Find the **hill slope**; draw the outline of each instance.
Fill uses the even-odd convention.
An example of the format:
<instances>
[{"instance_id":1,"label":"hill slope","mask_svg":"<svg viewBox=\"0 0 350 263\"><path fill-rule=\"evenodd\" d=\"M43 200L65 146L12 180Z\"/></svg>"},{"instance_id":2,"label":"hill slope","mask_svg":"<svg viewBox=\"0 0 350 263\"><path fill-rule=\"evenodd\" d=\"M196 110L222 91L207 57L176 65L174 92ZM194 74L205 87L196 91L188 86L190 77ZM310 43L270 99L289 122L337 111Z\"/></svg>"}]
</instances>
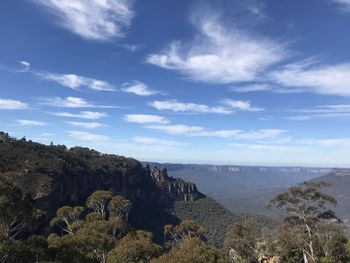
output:
<instances>
[{"instance_id":1,"label":"hill slope","mask_svg":"<svg viewBox=\"0 0 350 263\"><path fill-rule=\"evenodd\" d=\"M108 190L126 197L132 201L134 207L130 214L130 224L139 229L145 229L153 232L157 242L161 243L163 236L163 225L168 224L176 224L182 219L193 219L204 225L208 231L206 236L209 244L220 246L223 242L224 233L228 224L240 220L240 216L228 211L215 201L206 197L198 191L195 184L168 176L166 170L144 166L135 159L114 155L104 154L86 148L76 147L68 149L64 146L56 145L49 146L25 140L17 140L4 133L0 133L0 175L9 178L19 186L27 197L33 199L37 207L46 211L46 221L38 231L45 233L48 223L58 208L64 205L81 205L91 193L97 190Z\"/></svg>"},{"instance_id":2,"label":"hill slope","mask_svg":"<svg viewBox=\"0 0 350 263\"><path fill-rule=\"evenodd\" d=\"M350 183L350 170L346 169L338 169L324 176L317 178L311 181L318 182L325 182L331 185L329 188L325 188L325 191L332 196L336 197L338 203L335 210L340 218L342 218L345 223L350 227L350 193L349 189Z\"/></svg>"}]
</instances>

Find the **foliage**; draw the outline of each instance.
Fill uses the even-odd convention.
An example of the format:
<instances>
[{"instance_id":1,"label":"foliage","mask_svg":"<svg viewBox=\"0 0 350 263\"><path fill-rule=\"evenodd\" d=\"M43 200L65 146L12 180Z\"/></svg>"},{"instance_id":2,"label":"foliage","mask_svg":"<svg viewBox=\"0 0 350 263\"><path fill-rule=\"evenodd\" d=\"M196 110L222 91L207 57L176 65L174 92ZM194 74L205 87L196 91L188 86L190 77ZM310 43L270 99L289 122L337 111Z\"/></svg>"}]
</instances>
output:
<instances>
[{"instance_id":1,"label":"foliage","mask_svg":"<svg viewBox=\"0 0 350 263\"><path fill-rule=\"evenodd\" d=\"M107 208L108 204L112 198L113 196L112 192L108 191L95 191L94 193L89 196L86 203L86 207L90 208L100 215L101 219L101 220L105 220L107 217Z\"/></svg>"},{"instance_id":2,"label":"foliage","mask_svg":"<svg viewBox=\"0 0 350 263\"><path fill-rule=\"evenodd\" d=\"M41 211L33 207L30 200L26 200L23 196L22 191L16 186L3 177L0 176L0 226L2 229L8 236L13 238L19 235L27 226L27 228L33 225L34 222L39 219L42 215Z\"/></svg>"},{"instance_id":3,"label":"foliage","mask_svg":"<svg viewBox=\"0 0 350 263\"><path fill-rule=\"evenodd\" d=\"M58 209L56 214L58 215L52 219L50 223L51 227L58 226L60 230L68 234L73 234L79 227L80 220L82 219L85 209L84 207L79 206L73 207L69 206L65 206Z\"/></svg>"},{"instance_id":4,"label":"foliage","mask_svg":"<svg viewBox=\"0 0 350 263\"><path fill-rule=\"evenodd\" d=\"M181 242L179 246L174 247L166 254L162 256L157 259L152 260L151 263L190 263L188 262L195 263L222 263L227 262L222 252L212 247L208 246L201 240L197 238L184 238Z\"/></svg>"},{"instance_id":5,"label":"foliage","mask_svg":"<svg viewBox=\"0 0 350 263\"><path fill-rule=\"evenodd\" d=\"M63 262L69 260L93 262L97 261L103 263L107 262L107 254L111 249L115 247L117 241L121 239L128 232L129 227L123 218L119 218L111 217L114 219L110 221L108 215L116 211L124 211L125 207L125 203L129 203L128 208L132 206L130 202L116 196L118 200L123 200L123 202L115 202L110 206L109 203L114 198L112 193L107 191L96 191L89 196L86 203L86 208L78 206L76 207L65 206L57 210L56 216L51 222L52 226L59 226L62 236L54 235L49 236L49 247L53 254L53 259ZM89 209L93 209L91 213L85 216L85 212ZM110 212L109 208L114 209Z\"/></svg>"},{"instance_id":6,"label":"foliage","mask_svg":"<svg viewBox=\"0 0 350 263\"><path fill-rule=\"evenodd\" d=\"M191 220L183 220L178 226L168 225L164 226L164 233L165 237L175 241L175 242L180 243L183 239L188 238L186 239L198 238L198 239L202 238L204 233L205 233L205 229L201 226L196 224L195 221Z\"/></svg>"},{"instance_id":7,"label":"foliage","mask_svg":"<svg viewBox=\"0 0 350 263\"><path fill-rule=\"evenodd\" d=\"M282 193L278 195L270 202L270 206L274 206L284 210L288 215L285 220L288 224L285 225L283 235L290 233L294 233L288 237L294 236L293 242L288 241L287 243L288 247L292 242L295 246L292 250L294 255L298 249L302 254L303 262L315 262L319 261L317 238L319 235L317 234L321 224L327 222L340 221L339 220L334 211L329 209L329 205L336 205L336 198L324 193L320 189L329 185L322 183L305 182L294 187L291 187L288 192ZM284 249L284 254L289 250Z\"/></svg>"},{"instance_id":8,"label":"foliage","mask_svg":"<svg viewBox=\"0 0 350 263\"><path fill-rule=\"evenodd\" d=\"M108 205L109 215L110 217L115 219L116 220L120 218L125 219L127 222L128 220L128 216L132 206L130 201L123 197L124 196L117 195L115 196L113 196Z\"/></svg>"},{"instance_id":9,"label":"foliage","mask_svg":"<svg viewBox=\"0 0 350 263\"><path fill-rule=\"evenodd\" d=\"M136 262L141 263L148 263L153 258L155 258L161 255L163 251L162 247L153 243L152 240L152 234L148 232L144 231L136 231L130 233L118 242L116 246L113 250L109 252L107 263L132 263Z\"/></svg>"},{"instance_id":10,"label":"foliage","mask_svg":"<svg viewBox=\"0 0 350 263\"><path fill-rule=\"evenodd\" d=\"M225 239L225 249L230 256L230 258L239 258L240 262L255 262L257 259L257 248L256 248L258 236L258 231L254 222L249 220L233 224L228 227Z\"/></svg>"}]
</instances>

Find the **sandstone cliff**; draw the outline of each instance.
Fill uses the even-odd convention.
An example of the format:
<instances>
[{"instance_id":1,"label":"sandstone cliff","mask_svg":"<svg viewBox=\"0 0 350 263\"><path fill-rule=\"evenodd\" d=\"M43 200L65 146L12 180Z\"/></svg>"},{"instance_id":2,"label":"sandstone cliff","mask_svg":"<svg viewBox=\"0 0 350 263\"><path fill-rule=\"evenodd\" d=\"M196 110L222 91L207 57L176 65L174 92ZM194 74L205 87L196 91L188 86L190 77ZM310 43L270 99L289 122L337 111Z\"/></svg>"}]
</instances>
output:
<instances>
[{"instance_id":1,"label":"sandstone cliff","mask_svg":"<svg viewBox=\"0 0 350 263\"><path fill-rule=\"evenodd\" d=\"M73 205L82 204L91 193L97 190L109 190L116 194L120 194L131 200L135 205L162 204L177 200L193 201L202 196L198 191L195 185L168 176L166 170L160 170L147 166L143 167L137 160L116 155L104 154L87 148L77 147L68 149L64 146L48 146L24 140L17 140L8 136L7 134L1 133L0 140L0 175L9 177L19 185L26 194L35 200L37 206L47 212L50 217L58 207L68 204Z\"/></svg>"}]
</instances>

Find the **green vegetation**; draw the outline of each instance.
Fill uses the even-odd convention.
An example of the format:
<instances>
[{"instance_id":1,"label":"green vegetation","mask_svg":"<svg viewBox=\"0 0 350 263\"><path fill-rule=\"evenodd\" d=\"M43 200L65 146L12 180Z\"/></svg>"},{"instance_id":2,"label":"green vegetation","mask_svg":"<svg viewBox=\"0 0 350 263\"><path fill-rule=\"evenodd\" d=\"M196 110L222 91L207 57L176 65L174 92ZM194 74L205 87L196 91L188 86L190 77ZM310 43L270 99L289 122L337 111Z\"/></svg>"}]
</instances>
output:
<instances>
[{"instance_id":1,"label":"green vegetation","mask_svg":"<svg viewBox=\"0 0 350 263\"><path fill-rule=\"evenodd\" d=\"M11 203L18 214L18 223L14 218L12 207L1 210L2 220L0 224L0 262L58 262L125 263L137 263L174 261L183 262L224 262L224 256L220 251L207 245L200 239L204 233L204 228L198 225L194 221L188 220L183 221L177 226L167 225L164 232L164 236L170 236L178 242L167 252L165 248L153 243L153 235L149 232L135 229L127 223L127 216L131 206L130 201L121 196L115 195L108 191L96 191L89 196L85 206L65 206L58 209L55 217L50 221L51 233L48 237L32 235L26 238L16 238L25 228L31 226L32 221L24 221L24 215L29 211L30 203L18 198L22 194L19 188L4 179L0 180L0 188L6 190L2 192L0 198L2 206L7 208L6 204ZM11 227L10 220L14 221L14 226L22 225L16 228L15 232ZM29 214L36 214L34 210L30 210ZM14 193L16 198L9 199Z\"/></svg>"},{"instance_id":2,"label":"green vegetation","mask_svg":"<svg viewBox=\"0 0 350 263\"><path fill-rule=\"evenodd\" d=\"M29 230L41 220L41 213L32 207L31 200L26 200L20 189L6 179L0 177L1 220L0 225L0 256L1 262L71 262L106 263L163 263L182 262L215 263L226 262L249 263L268 261L269 262L301 262L308 263L349 262L350 256L349 251L350 245L344 234L344 228L333 211L328 208L327 203L335 203L336 199L320 191L326 184L320 183L304 183L292 188L287 192L280 194L273 199L270 204L286 210L288 215L276 233L264 232L256 224L252 218L228 225L225 238L225 250L221 250L206 244L204 235L206 231L204 227L198 224L193 220L184 220L177 225L164 225L164 240L168 241L164 247L154 243L152 233L142 230L136 230L127 222L128 214L132 206L131 202L122 196L103 190L93 192L87 199L85 206L64 206L58 209L50 224L50 233L47 237L27 234Z\"/></svg>"},{"instance_id":3,"label":"green vegetation","mask_svg":"<svg viewBox=\"0 0 350 263\"><path fill-rule=\"evenodd\" d=\"M164 190L159 189L149 173L135 160L113 155L104 155L92 150L76 147L69 150L63 146L46 146L23 140L16 140L5 134L0 134L0 263L29 263L33 262L90 263L214 263L218 262L253 263L259 262L282 263L343 263L350 262L350 243L344 234L344 226L333 210L337 200L323 189L329 185L321 182L302 183L276 196L269 205L285 212L286 218L280 225L266 217L254 215L235 215L224 208L212 199L206 197L189 202L172 199Z\"/></svg>"},{"instance_id":4,"label":"green vegetation","mask_svg":"<svg viewBox=\"0 0 350 263\"><path fill-rule=\"evenodd\" d=\"M175 201L170 212L183 220L188 219L195 221L206 229L204 237L209 245L222 248L224 244L225 233L229 225L245 220L251 220L255 221L259 229L265 229L269 230L274 229L277 225L278 222L266 216L255 214L235 214L226 209L214 200L208 197L204 197L193 202Z\"/></svg>"},{"instance_id":5,"label":"green vegetation","mask_svg":"<svg viewBox=\"0 0 350 263\"><path fill-rule=\"evenodd\" d=\"M300 262L309 263L332 262L350 262L350 255L347 250L349 244L344 234L344 228L334 211L330 209L332 205L337 204L335 198L321 191L323 187L329 186L324 183L309 183L305 182L289 189L289 191L277 195L270 203L270 205L284 210L287 216L276 233L260 233L252 222L237 223L229 227L226 236L225 247L232 262L242 262L251 263L264 260L268 262L285 262L296 263Z\"/></svg>"}]
</instances>

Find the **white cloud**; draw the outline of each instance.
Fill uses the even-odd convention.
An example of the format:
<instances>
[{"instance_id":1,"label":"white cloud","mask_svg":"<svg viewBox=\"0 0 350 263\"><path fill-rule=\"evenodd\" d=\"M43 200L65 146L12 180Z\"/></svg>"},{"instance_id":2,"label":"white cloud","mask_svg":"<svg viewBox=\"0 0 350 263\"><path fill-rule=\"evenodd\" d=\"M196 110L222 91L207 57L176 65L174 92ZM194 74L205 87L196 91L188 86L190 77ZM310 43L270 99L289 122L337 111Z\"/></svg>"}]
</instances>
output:
<instances>
[{"instance_id":1,"label":"white cloud","mask_svg":"<svg viewBox=\"0 0 350 263\"><path fill-rule=\"evenodd\" d=\"M230 144L230 146L238 149L239 150L247 150L257 152L255 151L268 152L291 153L297 153L304 152L306 148L294 146L287 146L264 144L248 144L232 143L234 144Z\"/></svg>"},{"instance_id":2,"label":"white cloud","mask_svg":"<svg viewBox=\"0 0 350 263\"><path fill-rule=\"evenodd\" d=\"M237 135L235 139L254 140L258 140L281 139L280 137L287 132L289 132L287 130L277 129L261 129L261 130L245 132L240 133L242 134ZM284 137L281 141L283 142L285 139Z\"/></svg>"},{"instance_id":3,"label":"white cloud","mask_svg":"<svg viewBox=\"0 0 350 263\"><path fill-rule=\"evenodd\" d=\"M237 87L231 87L231 89L230 90L234 92L241 93L257 92L260 91L269 91L273 89L272 86L271 86L267 84L251 84L253 85L248 85Z\"/></svg>"},{"instance_id":4,"label":"white cloud","mask_svg":"<svg viewBox=\"0 0 350 263\"><path fill-rule=\"evenodd\" d=\"M30 68L31 64L29 62L22 60L23 61L18 61L22 66L23 67L19 70L17 71L20 72L27 72Z\"/></svg>"},{"instance_id":5,"label":"white cloud","mask_svg":"<svg viewBox=\"0 0 350 263\"><path fill-rule=\"evenodd\" d=\"M93 90L100 91L115 91L115 88L109 83L105 81L87 77L81 76L74 74L61 74L46 72L36 72L35 74L42 78L42 79L49 80L56 82L61 85L75 90L78 90L85 87L86 88Z\"/></svg>"},{"instance_id":6,"label":"white cloud","mask_svg":"<svg viewBox=\"0 0 350 263\"><path fill-rule=\"evenodd\" d=\"M91 142L96 144L101 143L106 143L112 140L107 136L87 132L77 131L68 131L67 133L73 138L78 140L83 141Z\"/></svg>"},{"instance_id":7,"label":"white cloud","mask_svg":"<svg viewBox=\"0 0 350 263\"><path fill-rule=\"evenodd\" d=\"M129 83L124 83L122 89L124 92L131 93L141 96L149 96L157 94L161 94L161 92L159 91L150 89L145 83L138 81L134 81Z\"/></svg>"},{"instance_id":8,"label":"white cloud","mask_svg":"<svg viewBox=\"0 0 350 263\"><path fill-rule=\"evenodd\" d=\"M294 110L294 112L303 113L303 115L299 115L287 117L286 119L295 120L300 120L300 121L316 119L334 119L349 118L350 116L350 105L344 104L340 104L338 105L325 105L317 106L310 108L306 109Z\"/></svg>"},{"instance_id":9,"label":"white cloud","mask_svg":"<svg viewBox=\"0 0 350 263\"><path fill-rule=\"evenodd\" d=\"M49 106L67 108L118 108L113 106L98 105L88 101L82 98L76 97L68 97L64 98L58 97L53 97L49 98L41 98L42 102L41 104Z\"/></svg>"},{"instance_id":10,"label":"white cloud","mask_svg":"<svg viewBox=\"0 0 350 263\"><path fill-rule=\"evenodd\" d=\"M322 105L316 106L312 108L306 109L296 110L297 112L312 113L350 113L350 105L348 104L336 104L334 105Z\"/></svg>"},{"instance_id":11,"label":"white cloud","mask_svg":"<svg viewBox=\"0 0 350 263\"><path fill-rule=\"evenodd\" d=\"M321 94L331 95L350 96L350 63L330 65L317 65L311 61L304 61L288 65L281 69L270 73L270 76L273 81L291 88L301 88L305 91L311 90L312 91Z\"/></svg>"},{"instance_id":12,"label":"white cloud","mask_svg":"<svg viewBox=\"0 0 350 263\"><path fill-rule=\"evenodd\" d=\"M103 127L105 127L105 125L97 122L76 122L68 121L70 122L65 122L68 124L72 126L83 128L89 129L93 129Z\"/></svg>"},{"instance_id":13,"label":"white cloud","mask_svg":"<svg viewBox=\"0 0 350 263\"><path fill-rule=\"evenodd\" d=\"M57 17L58 22L61 26L85 39L101 41L110 40L114 38L119 38L124 35L123 30L129 26L134 15L132 8L133 0L86 0L82 1L72 0L40 0L32 2L43 5L52 14Z\"/></svg>"},{"instance_id":14,"label":"white cloud","mask_svg":"<svg viewBox=\"0 0 350 263\"><path fill-rule=\"evenodd\" d=\"M145 127L150 129L162 131L169 134L182 135L191 135L200 133L204 131L204 128L196 126L192 126L177 124L173 124L175 125L151 125L145 126Z\"/></svg>"},{"instance_id":15,"label":"white cloud","mask_svg":"<svg viewBox=\"0 0 350 263\"><path fill-rule=\"evenodd\" d=\"M253 107L249 101L244 101L228 99L226 99L222 101L224 104L230 107L235 110L244 111L252 111L250 112L262 111L265 109L263 108Z\"/></svg>"},{"instance_id":16,"label":"white cloud","mask_svg":"<svg viewBox=\"0 0 350 263\"><path fill-rule=\"evenodd\" d=\"M266 129L255 131L247 131L247 132L239 130L209 130L199 126L191 126L179 124L171 124L167 125L149 125L145 126L146 128L161 131L169 134L178 135L192 136L201 137L211 137L226 138L242 140L262 140L275 139L280 138L280 136L287 132L286 130L274 129Z\"/></svg>"},{"instance_id":17,"label":"white cloud","mask_svg":"<svg viewBox=\"0 0 350 263\"><path fill-rule=\"evenodd\" d=\"M350 138L328 138L324 139L315 139L301 140L297 141L302 144L310 145L327 147L344 148L350 148Z\"/></svg>"},{"instance_id":18,"label":"white cloud","mask_svg":"<svg viewBox=\"0 0 350 263\"><path fill-rule=\"evenodd\" d=\"M18 110L27 109L29 108L28 104L22 102L17 100L7 99L0 98L0 111L1 109L12 110Z\"/></svg>"},{"instance_id":19,"label":"white cloud","mask_svg":"<svg viewBox=\"0 0 350 263\"><path fill-rule=\"evenodd\" d=\"M127 114L129 115L124 115L123 120L127 122L142 124L152 124L150 123L159 124L166 124L170 122L164 117L157 115L136 114Z\"/></svg>"},{"instance_id":20,"label":"white cloud","mask_svg":"<svg viewBox=\"0 0 350 263\"><path fill-rule=\"evenodd\" d=\"M18 120L16 121L19 125L26 126L43 126L47 124L44 122L32 120L20 119L22 120Z\"/></svg>"},{"instance_id":21,"label":"white cloud","mask_svg":"<svg viewBox=\"0 0 350 263\"><path fill-rule=\"evenodd\" d=\"M56 116L63 117L74 118L91 119L99 119L103 117L105 117L108 115L104 112L97 112L85 111L81 111L81 112L74 114L75 113L63 112L52 112L51 114Z\"/></svg>"},{"instance_id":22,"label":"white cloud","mask_svg":"<svg viewBox=\"0 0 350 263\"><path fill-rule=\"evenodd\" d=\"M332 2L338 5L343 12L350 12L350 0L332 0Z\"/></svg>"},{"instance_id":23,"label":"white cloud","mask_svg":"<svg viewBox=\"0 0 350 263\"><path fill-rule=\"evenodd\" d=\"M260 38L254 35L250 35L245 32L237 30L234 25L226 26L221 23L216 15L202 13L200 19L194 19L194 25L198 32L193 41L185 43L179 41L171 43L167 49L163 52L151 54L147 57L147 62L163 68L178 71L192 80L210 83L230 83L257 80L262 72L271 66L285 59L287 55L285 48L280 44L268 39Z\"/></svg>"},{"instance_id":24,"label":"white cloud","mask_svg":"<svg viewBox=\"0 0 350 263\"><path fill-rule=\"evenodd\" d=\"M167 100L163 101L155 101L149 104L153 107L160 111L167 110L177 112L185 112L206 113L228 114L232 113L232 110L220 106L216 107L211 107L207 105L192 103L186 103L180 102L176 100Z\"/></svg>"},{"instance_id":25,"label":"white cloud","mask_svg":"<svg viewBox=\"0 0 350 263\"><path fill-rule=\"evenodd\" d=\"M160 139L149 137L139 136L135 136L133 139L134 142L141 144L151 145L168 146L177 146L182 144L174 141Z\"/></svg>"}]
</instances>

